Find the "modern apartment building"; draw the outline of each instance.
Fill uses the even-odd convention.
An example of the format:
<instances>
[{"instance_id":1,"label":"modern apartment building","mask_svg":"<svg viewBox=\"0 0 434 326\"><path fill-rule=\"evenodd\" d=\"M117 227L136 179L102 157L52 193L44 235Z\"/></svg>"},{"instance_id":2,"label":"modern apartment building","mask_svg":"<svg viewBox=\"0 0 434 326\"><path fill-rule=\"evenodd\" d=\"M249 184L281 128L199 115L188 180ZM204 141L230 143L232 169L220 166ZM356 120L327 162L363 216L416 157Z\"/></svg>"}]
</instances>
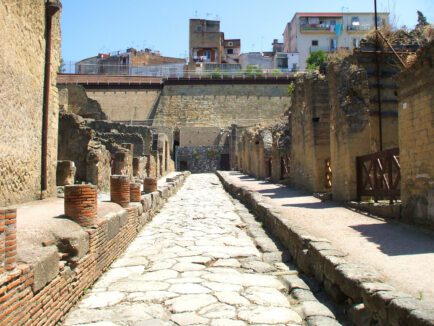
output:
<instances>
[{"instance_id":1,"label":"modern apartment building","mask_svg":"<svg viewBox=\"0 0 434 326\"><path fill-rule=\"evenodd\" d=\"M215 20L195 19L190 19L189 32L189 64L190 68L196 67L202 64L238 64L238 61L241 49L241 39L229 39L225 40L224 33L220 31L220 21Z\"/></svg>"},{"instance_id":2,"label":"modern apartment building","mask_svg":"<svg viewBox=\"0 0 434 326\"><path fill-rule=\"evenodd\" d=\"M296 13L290 22L287 24L283 35L284 39L284 52L291 53L299 53L299 65L300 69L306 69L306 60L309 56L311 52L322 50L328 52L335 51L340 48L345 48L351 50L358 47L360 41L366 33L375 28L375 17L374 13L351 12L333 12L328 13ZM378 14L378 26L388 25L389 13L382 12Z\"/></svg>"}]
</instances>

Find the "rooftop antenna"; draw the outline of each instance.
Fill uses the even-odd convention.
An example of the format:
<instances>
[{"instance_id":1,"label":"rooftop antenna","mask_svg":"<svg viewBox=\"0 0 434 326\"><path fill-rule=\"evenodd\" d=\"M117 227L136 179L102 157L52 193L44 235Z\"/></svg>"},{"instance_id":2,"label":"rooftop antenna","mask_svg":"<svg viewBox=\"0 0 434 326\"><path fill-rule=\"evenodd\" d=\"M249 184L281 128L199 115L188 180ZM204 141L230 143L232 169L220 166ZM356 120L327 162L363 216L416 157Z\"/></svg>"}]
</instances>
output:
<instances>
[{"instance_id":1,"label":"rooftop antenna","mask_svg":"<svg viewBox=\"0 0 434 326\"><path fill-rule=\"evenodd\" d=\"M220 18L219 14L218 16L217 14L215 17L215 20L219 20Z\"/></svg>"},{"instance_id":2,"label":"rooftop antenna","mask_svg":"<svg viewBox=\"0 0 434 326\"><path fill-rule=\"evenodd\" d=\"M199 17L198 16L198 12L199 11L195 10L195 18Z\"/></svg>"},{"instance_id":3,"label":"rooftop antenna","mask_svg":"<svg viewBox=\"0 0 434 326\"><path fill-rule=\"evenodd\" d=\"M209 19L207 18L213 14L211 13L206 13L206 18Z\"/></svg>"}]
</instances>

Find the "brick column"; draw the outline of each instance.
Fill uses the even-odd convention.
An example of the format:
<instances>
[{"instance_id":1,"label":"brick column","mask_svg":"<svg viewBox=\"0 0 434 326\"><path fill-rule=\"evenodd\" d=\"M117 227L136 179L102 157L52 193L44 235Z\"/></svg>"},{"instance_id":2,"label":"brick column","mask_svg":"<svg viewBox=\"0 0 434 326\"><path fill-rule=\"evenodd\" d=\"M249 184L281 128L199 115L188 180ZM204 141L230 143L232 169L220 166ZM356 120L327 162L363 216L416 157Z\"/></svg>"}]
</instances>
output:
<instances>
[{"instance_id":1,"label":"brick column","mask_svg":"<svg viewBox=\"0 0 434 326\"><path fill-rule=\"evenodd\" d=\"M65 215L77 222L80 226L87 227L94 225L97 217L97 188L93 185L84 184L82 185L77 185L65 186L64 199Z\"/></svg>"},{"instance_id":2,"label":"brick column","mask_svg":"<svg viewBox=\"0 0 434 326\"><path fill-rule=\"evenodd\" d=\"M110 178L110 189L111 201L116 203L123 207L127 207L130 202L130 184L129 177L124 175L112 175Z\"/></svg>"},{"instance_id":3,"label":"brick column","mask_svg":"<svg viewBox=\"0 0 434 326\"><path fill-rule=\"evenodd\" d=\"M130 202L140 202L141 200L141 186L143 186L139 183L131 183L130 186Z\"/></svg>"},{"instance_id":4,"label":"brick column","mask_svg":"<svg viewBox=\"0 0 434 326\"><path fill-rule=\"evenodd\" d=\"M17 250L16 227L16 209L0 209L0 214L4 221L4 243L3 247L4 261L4 270L9 271L13 270L16 266L17 260ZM2 250L0 249L0 255ZM1 246L1 239L0 244ZM0 260L1 263L1 257Z\"/></svg>"},{"instance_id":5,"label":"brick column","mask_svg":"<svg viewBox=\"0 0 434 326\"><path fill-rule=\"evenodd\" d=\"M0 276L5 270L5 223L6 213L5 215L5 210L1 209L0 210Z\"/></svg>"},{"instance_id":6,"label":"brick column","mask_svg":"<svg viewBox=\"0 0 434 326\"><path fill-rule=\"evenodd\" d=\"M144 191L145 193L149 193L157 191L157 180L158 179L154 178L146 177L143 182L144 186Z\"/></svg>"}]
</instances>

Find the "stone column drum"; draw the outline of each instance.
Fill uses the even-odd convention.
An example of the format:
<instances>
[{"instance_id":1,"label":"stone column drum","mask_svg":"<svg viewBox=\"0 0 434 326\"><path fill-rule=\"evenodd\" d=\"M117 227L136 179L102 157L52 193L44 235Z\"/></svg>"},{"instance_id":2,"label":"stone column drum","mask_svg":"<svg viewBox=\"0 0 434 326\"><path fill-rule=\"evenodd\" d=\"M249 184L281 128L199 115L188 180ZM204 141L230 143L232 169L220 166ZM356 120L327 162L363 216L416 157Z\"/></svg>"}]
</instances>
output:
<instances>
[{"instance_id":1,"label":"stone column drum","mask_svg":"<svg viewBox=\"0 0 434 326\"><path fill-rule=\"evenodd\" d=\"M75 221L81 226L86 227L93 226L97 217L97 190L96 186L92 185L82 184L84 185L75 185L65 186L64 196L64 201L65 215L69 217Z\"/></svg>"},{"instance_id":2,"label":"stone column drum","mask_svg":"<svg viewBox=\"0 0 434 326\"><path fill-rule=\"evenodd\" d=\"M4 231L5 236L4 247L4 270L9 271L15 269L17 262L17 250L16 227L16 215L17 217L16 209L2 209L3 214L0 215L4 215L5 233Z\"/></svg>"},{"instance_id":3,"label":"stone column drum","mask_svg":"<svg viewBox=\"0 0 434 326\"><path fill-rule=\"evenodd\" d=\"M143 183L144 187L144 191L145 193L149 193L157 191L157 180L156 178L152 178L148 177L144 179Z\"/></svg>"},{"instance_id":4,"label":"stone column drum","mask_svg":"<svg viewBox=\"0 0 434 326\"><path fill-rule=\"evenodd\" d=\"M130 202L130 184L129 177L125 175L112 175L110 178L110 189L111 201L118 204L123 207L127 207Z\"/></svg>"},{"instance_id":5,"label":"stone column drum","mask_svg":"<svg viewBox=\"0 0 434 326\"><path fill-rule=\"evenodd\" d=\"M5 270L5 223L5 219L6 215L4 209L0 209L0 276Z\"/></svg>"},{"instance_id":6,"label":"stone column drum","mask_svg":"<svg viewBox=\"0 0 434 326\"><path fill-rule=\"evenodd\" d=\"M130 202L140 202L141 200L141 186L143 186L139 183L131 183L130 186Z\"/></svg>"}]
</instances>

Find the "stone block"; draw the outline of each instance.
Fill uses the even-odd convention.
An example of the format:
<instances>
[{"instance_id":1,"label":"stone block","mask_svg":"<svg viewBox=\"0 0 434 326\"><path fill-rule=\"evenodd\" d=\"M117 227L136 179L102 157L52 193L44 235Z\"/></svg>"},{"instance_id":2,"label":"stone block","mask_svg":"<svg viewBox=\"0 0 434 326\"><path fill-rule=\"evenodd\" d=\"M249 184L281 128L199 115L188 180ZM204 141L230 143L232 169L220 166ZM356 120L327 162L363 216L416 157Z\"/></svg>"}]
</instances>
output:
<instances>
[{"instance_id":1,"label":"stone block","mask_svg":"<svg viewBox=\"0 0 434 326\"><path fill-rule=\"evenodd\" d=\"M74 162L72 161L58 161L57 163L56 180L56 185L58 186L73 185L75 182L76 167Z\"/></svg>"}]
</instances>

